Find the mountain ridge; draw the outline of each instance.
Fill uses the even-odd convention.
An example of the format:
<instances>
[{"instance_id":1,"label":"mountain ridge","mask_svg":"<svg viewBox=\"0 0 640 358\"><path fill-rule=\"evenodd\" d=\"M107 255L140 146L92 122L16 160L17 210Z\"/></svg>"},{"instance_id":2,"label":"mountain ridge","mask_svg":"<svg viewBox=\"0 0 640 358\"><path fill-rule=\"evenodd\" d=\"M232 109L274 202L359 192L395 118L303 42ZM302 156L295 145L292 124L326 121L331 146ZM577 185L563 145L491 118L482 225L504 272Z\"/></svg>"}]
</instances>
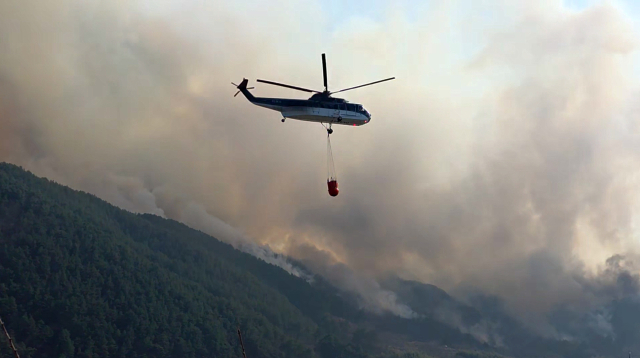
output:
<instances>
[{"instance_id":1,"label":"mountain ridge","mask_svg":"<svg viewBox=\"0 0 640 358\"><path fill-rule=\"evenodd\" d=\"M23 357L205 357L241 357L235 329L242 327L248 358L295 357L323 358L334 357L379 358L388 357L480 357L515 356L523 357L592 356L597 353L581 343L541 339L510 318L490 297L479 297L474 305L460 302L443 290L433 285L391 277L380 281L381 287L395 293L399 301L419 313L419 318L407 319L389 313L375 314L362 309L355 294L341 290L297 261L291 260L298 268L313 275L313 283L182 223L151 214L135 214L118 208L91 194L72 189L35 175L9 163L0 163L0 314L11 331ZM10 357L9 353L0 344L0 358Z\"/></svg>"}]
</instances>

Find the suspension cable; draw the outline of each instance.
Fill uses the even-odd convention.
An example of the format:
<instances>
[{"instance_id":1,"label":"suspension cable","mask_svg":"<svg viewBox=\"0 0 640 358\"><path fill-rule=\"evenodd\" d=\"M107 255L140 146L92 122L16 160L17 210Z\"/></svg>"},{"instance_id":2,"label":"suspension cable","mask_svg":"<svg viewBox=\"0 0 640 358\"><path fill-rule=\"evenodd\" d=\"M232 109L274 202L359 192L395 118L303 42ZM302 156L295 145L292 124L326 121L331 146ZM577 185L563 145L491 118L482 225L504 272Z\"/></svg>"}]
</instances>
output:
<instances>
[{"instance_id":1,"label":"suspension cable","mask_svg":"<svg viewBox=\"0 0 640 358\"><path fill-rule=\"evenodd\" d=\"M327 134L327 170L328 180L333 180L337 181L337 175L336 173L334 161L332 153L332 149L330 140L330 136L331 135Z\"/></svg>"}]
</instances>

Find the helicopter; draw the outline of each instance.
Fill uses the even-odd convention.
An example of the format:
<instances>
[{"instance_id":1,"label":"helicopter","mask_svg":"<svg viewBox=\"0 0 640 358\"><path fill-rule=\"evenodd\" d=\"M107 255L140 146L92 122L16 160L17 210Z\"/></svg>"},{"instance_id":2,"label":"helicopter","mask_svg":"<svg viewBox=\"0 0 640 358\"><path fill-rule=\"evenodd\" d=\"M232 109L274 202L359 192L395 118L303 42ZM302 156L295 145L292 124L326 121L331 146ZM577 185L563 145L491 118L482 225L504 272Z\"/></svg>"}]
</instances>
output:
<instances>
[{"instance_id":1,"label":"helicopter","mask_svg":"<svg viewBox=\"0 0 640 358\"><path fill-rule=\"evenodd\" d=\"M323 52L322 58L324 85L324 92L265 80L257 79L258 82L289 88L314 94L307 99L272 98L256 97L249 92L253 87L247 88L248 80L244 79L239 85L232 83L238 90L234 96L242 92L247 99L255 105L281 112L282 116L282 123L287 118L311 122L318 122L322 124L328 123L327 132L333 134L332 124L359 126L369 123L372 115L360 104L350 103L344 99L330 96L333 94L379 83L395 79L395 77L385 79L333 92L328 91L326 63L326 58Z\"/></svg>"}]
</instances>

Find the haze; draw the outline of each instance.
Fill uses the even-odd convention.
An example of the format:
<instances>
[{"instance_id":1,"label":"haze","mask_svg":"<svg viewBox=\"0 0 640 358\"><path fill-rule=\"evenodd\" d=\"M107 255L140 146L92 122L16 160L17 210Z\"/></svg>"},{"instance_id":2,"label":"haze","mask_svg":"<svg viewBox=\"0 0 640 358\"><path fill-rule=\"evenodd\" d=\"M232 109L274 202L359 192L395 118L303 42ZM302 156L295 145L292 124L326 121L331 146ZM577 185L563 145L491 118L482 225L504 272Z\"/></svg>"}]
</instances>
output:
<instances>
[{"instance_id":1,"label":"haze","mask_svg":"<svg viewBox=\"0 0 640 358\"><path fill-rule=\"evenodd\" d=\"M357 292L371 308L411 317L409 308L396 304L393 294L381 290L375 280L391 275L435 284L460 296L473 289L503 297L516 315L536 328L546 326L539 318L560 303L587 308L617 297L614 289L594 294L594 288L615 286L616 277L606 259L622 255L613 270L637 277L640 146L638 131L638 21L640 14L629 2L498 1L337 3L283 1L260 2L180 1L59 1L9 0L0 5L0 158L66 185L92 193L120 207L137 212L149 212L179 220L229 242L254 242L299 260L343 288ZM307 94L254 82L259 78L322 90L321 53L327 53L329 88L335 90L394 76L396 80L340 94L347 100L364 105L373 117L365 127L335 127L332 142L341 192L335 199L326 193L326 133L320 125L290 120L283 124L278 113L251 105L230 84L248 78L256 96L305 98Z\"/></svg>"}]
</instances>

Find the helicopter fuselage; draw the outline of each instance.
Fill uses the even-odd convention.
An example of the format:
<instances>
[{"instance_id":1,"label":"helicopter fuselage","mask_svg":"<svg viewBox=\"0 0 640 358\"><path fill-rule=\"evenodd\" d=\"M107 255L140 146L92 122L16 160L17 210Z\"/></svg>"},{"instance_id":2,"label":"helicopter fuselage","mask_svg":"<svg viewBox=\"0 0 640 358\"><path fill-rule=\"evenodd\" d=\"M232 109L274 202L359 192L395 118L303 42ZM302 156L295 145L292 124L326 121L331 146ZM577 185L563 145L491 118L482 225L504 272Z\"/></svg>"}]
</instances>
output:
<instances>
[{"instance_id":1,"label":"helicopter fuselage","mask_svg":"<svg viewBox=\"0 0 640 358\"><path fill-rule=\"evenodd\" d=\"M312 122L331 123L358 126L368 123L370 119L370 115L359 104L345 103L339 103L323 102L307 100L301 100L278 98L256 98L252 103L259 106L281 112L283 118L288 118Z\"/></svg>"},{"instance_id":2,"label":"helicopter fuselage","mask_svg":"<svg viewBox=\"0 0 640 358\"><path fill-rule=\"evenodd\" d=\"M370 121L371 116L362 105L354 103L350 103L343 99L319 95L315 95L306 100L302 99L275 98L255 97L246 89L246 79L237 87L252 104L280 112L284 118L289 118L304 121L358 126L366 124Z\"/></svg>"}]
</instances>

